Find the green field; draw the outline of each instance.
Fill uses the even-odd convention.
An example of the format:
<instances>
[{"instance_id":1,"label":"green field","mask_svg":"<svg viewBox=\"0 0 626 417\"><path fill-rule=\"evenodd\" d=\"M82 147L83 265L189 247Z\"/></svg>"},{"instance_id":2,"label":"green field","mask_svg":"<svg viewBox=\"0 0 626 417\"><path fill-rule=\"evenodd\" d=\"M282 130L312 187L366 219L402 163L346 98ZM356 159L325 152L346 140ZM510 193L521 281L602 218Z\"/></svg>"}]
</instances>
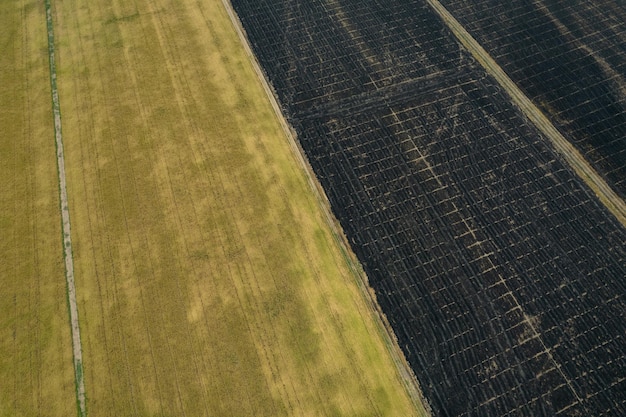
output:
<instances>
[{"instance_id":1,"label":"green field","mask_svg":"<svg viewBox=\"0 0 626 417\"><path fill-rule=\"evenodd\" d=\"M53 3L57 73L62 115L66 170L87 399L88 416L258 416L359 415L408 416L424 414L409 397L376 318L330 228L220 0L112 0L58 0ZM2 412L6 415L35 415L44 406L47 415L72 415L76 409L62 249L43 4L3 2L0 27L10 35L11 53L1 56L3 83L12 87L2 90L2 162L3 178L0 225L7 238L2 241L2 315L0 365Z\"/></svg>"}]
</instances>

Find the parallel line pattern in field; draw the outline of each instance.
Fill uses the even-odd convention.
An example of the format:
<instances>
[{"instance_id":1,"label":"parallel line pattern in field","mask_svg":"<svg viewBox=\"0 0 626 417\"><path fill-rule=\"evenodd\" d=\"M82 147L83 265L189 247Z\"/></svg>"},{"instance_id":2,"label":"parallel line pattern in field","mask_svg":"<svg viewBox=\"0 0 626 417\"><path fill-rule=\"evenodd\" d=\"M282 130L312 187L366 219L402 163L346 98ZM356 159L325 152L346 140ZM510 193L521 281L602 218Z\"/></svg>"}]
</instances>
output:
<instances>
[{"instance_id":1,"label":"parallel line pattern in field","mask_svg":"<svg viewBox=\"0 0 626 417\"><path fill-rule=\"evenodd\" d=\"M496 0L438 0L489 54L499 66L602 177L622 199L626 199L626 3L614 0L581 1L535 0L511 0L505 5Z\"/></svg>"},{"instance_id":2,"label":"parallel line pattern in field","mask_svg":"<svg viewBox=\"0 0 626 417\"><path fill-rule=\"evenodd\" d=\"M626 235L623 227L566 162L549 139L512 103L510 97L458 41L425 0L232 0L253 49L337 216L415 373L435 416L495 415L608 415L625 411L626 348L624 344L626 301Z\"/></svg>"},{"instance_id":3,"label":"parallel line pattern in field","mask_svg":"<svg viewBox=\"0 0 626 417\"><path fill-rule=\"evenodd\" d=\"M518 87L483 48L449 12L438 0L427 0L458 39L472 54L476 59L499 83L507 92L513 101L546 137L550 139L555 147L559 151L574 170L597 195L618 220L626 227L626 204L606 182L589 164L580 153L554 126L549 120Z\"/></svg>"},{"instance_id":4,"label":"parallel line pattern in field","mask_svg":"<svg viewBox=\"0 0 626 417\"><path fill-rule=\"evenodd\" d=\"M53 114L60 198L64 256L67 288L67 298L69 310L72 342L78 412L80 417L86 417L86 404L82 352L74 273L69 208L66 181L60 106L59 95L57 88L57 75L55 59L54 30L54 25L52 13L51 0L45 0L45 6L47 27L48 49Z\"/></svg>"},{"instance_id":5,"label":"parallel line pattern in field","mask_svg":"<svg viewBox=\"0 0 626 417\"><path fill-rule=\"evenodd\" d=\"M411 399L422 415L431 415L430 409L417 380L401 350L391 327L386 317L380 309L375 297L372 297L365 273L352 253L348 253L350 245L340 227L338 220L333 214L328 198L323 188L317 179L304 150L296 138L295 133L287 121L274 92L257 58L254 53L241 21L233 8L230 0L222 0L225 9L240 39L278 120L288 140L294 156L305 173L309 187L319 204L327 224L331 230L335 241L345 251L344 257L354 276L358 278L357 283L370 306L376 313L376 323L379 327L382 335L396 367L401 375L402 381ZM312 111L309 117L322 117L333 111L330 106L322 106ZM411 83L429 86L430 78ZM400 91L394 91L395 95L404 96ZM377 97L378 101L384 97Z\"/></svg>"},{"instance_id":6,"label":"parallel line pattern in field","mask_svg":"<svg viewBox=\"0 0 626 417\"><path fill-rule=\"evenodd\" d=\"M333 245L314 200L306 190L304 176L292 162L289 150L219 0L200 2L193 0L94 1L71 0L54 3L59 89L61 93L67 184L71 207L74 255L89 414L126 415L271 415L356 414L415 415L388 356L381 356L382 372L369 352L385 350L382 341L372 340L374 326L350 319L358 314L370 314L365 304L353 303L359 294ZM366 359L358 345L366 346ZM341 296L346 288L350 300Z\"/></svg>"}]
</instances>

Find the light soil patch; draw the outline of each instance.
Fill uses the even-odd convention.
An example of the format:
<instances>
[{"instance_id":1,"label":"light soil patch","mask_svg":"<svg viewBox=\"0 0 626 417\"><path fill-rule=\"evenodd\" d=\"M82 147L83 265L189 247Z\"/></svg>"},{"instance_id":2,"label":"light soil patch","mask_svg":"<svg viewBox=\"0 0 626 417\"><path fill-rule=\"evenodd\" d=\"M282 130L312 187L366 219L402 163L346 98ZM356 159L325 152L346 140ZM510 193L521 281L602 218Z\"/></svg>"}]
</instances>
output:
<instances>
[{"instance_id":1,"label":"light soil patch","mask_svg":"<svg viewBox=\"0 0 626 417\"><path fill-rule=\"evenodd\" d=\"M63 136L76 277L89 415L263 416L354 415L410 416L423 414L410 399L376 321L310 187L220 0L93 1L63 0L54 4L58 87L63 109Z\"/></svg>"}]
</instances>

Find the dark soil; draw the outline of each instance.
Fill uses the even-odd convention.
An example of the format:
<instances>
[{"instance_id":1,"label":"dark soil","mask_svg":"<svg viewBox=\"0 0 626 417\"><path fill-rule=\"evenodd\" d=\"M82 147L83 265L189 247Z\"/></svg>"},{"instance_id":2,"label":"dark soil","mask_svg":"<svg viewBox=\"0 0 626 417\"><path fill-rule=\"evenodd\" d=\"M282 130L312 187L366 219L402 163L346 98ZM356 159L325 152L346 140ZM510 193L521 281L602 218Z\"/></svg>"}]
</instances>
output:
<instances>
[{"instance_id":1,"label":"dark soil","mask_svg":"<svg viewBox=\"0 0 626 417\"><path fill-rule=\"evenodd\" d=\"M545 0L535 2L515 0L504 3L494 0L442 0L448 9L491 55L520 88L549 116L557 128L575 145L622 198L626 198L626 3L608 0L590 1L573 0L567 1Z\"/></svg>"},{"instance_id":2,"label":"dark soil","mask_svg":"<svg viewBox=\"0 0 626 417\"><path fill-rule=\"evenodd\" d=\"M354 250L365 269L381 304L436 416L563 415L622 415L626 414L626 232L542 137L510 103L492 79L464 52L438 18L423 2L414 0L232 0L254 50Z\"/></svg>"}]
</instances>

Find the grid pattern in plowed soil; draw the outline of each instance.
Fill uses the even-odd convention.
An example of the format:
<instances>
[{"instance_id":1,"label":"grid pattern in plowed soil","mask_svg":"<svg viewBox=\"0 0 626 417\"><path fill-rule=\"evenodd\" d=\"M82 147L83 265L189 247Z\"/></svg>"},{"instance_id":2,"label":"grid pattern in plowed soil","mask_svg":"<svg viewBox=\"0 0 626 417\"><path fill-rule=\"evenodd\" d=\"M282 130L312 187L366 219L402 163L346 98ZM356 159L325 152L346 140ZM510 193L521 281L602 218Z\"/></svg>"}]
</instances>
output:
<instances>
[{"instance_id":1,"label":"grid pattern in plowed soil","mask_svg":"<svg viewBox=\"0 0 626 417\"><path fill-rule=\"evenodd\" d=\"M540 135L512 105L495 84L458 44L425 3L417 1L329 0L233 0L233 4L262 65L361 263L436 416L483 415L613 415L626 413L626 285L626 233Z\"/></svg>"},{"instance_id":2,"label":"grid pattern in plowed soil","mask_svg":"<svg viewBox=\"0 0 626 417\"><path fill-rule=\"evenodd\" d=\"M587 1L568 1L546 0L539 1L513 0L505 3L493 0L442 0L448 9L491 55L513 80L551 119L607 180L622 197L626 197L626 3L613 0Z\"/></svg>"}]
</instances>

